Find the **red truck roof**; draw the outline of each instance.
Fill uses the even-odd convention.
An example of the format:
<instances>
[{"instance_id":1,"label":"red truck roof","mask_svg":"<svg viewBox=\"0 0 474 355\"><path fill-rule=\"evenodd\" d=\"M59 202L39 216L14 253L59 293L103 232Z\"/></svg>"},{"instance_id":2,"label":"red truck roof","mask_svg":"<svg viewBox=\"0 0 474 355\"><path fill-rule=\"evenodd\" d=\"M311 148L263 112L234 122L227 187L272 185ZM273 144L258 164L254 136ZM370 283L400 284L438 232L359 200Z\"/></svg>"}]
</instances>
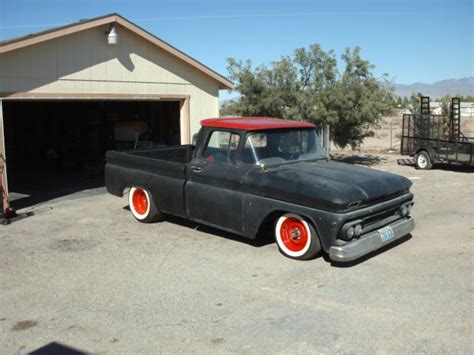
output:
<instances>
[{"instance_id":1,"label":"red truck roof","mask_svg":"<svg viewBox=\"0 0 474 355\"><path fill-rule=\"evenodd\" d=\"M235 129L252 130L264 130L268 129L291 128L315 128L314 124L304 122L267 117L234 117L230 118L215 118L202 120L200 125L205 126Z\"/></svg>"}]
</instances>

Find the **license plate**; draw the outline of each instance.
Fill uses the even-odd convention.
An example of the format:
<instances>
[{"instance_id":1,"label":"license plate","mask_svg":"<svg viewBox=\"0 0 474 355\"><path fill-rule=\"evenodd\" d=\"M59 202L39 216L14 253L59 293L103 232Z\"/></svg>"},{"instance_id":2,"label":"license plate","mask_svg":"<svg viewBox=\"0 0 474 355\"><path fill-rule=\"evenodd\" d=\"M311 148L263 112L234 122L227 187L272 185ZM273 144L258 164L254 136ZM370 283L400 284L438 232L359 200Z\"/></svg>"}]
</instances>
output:
<instances>
[{"instance_id":1,"label":"license plate","mask_svg":"<svg viewBox=\"0 0 474 355\"><path fill-rule=\"evenodd\" d=\"M382 241L384 241L384 242L394 238L395 235L392 227L390 225L379 230L378 231L379 234Z\"/></svg>"}]
</instances>

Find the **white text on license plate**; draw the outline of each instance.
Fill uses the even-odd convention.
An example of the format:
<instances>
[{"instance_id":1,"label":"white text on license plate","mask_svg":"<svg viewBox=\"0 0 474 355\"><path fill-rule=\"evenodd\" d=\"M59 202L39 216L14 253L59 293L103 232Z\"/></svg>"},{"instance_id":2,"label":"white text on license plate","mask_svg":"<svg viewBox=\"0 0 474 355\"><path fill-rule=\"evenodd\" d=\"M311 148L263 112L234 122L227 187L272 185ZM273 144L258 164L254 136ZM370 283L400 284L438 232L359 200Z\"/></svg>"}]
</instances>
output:
<instances>
[{"instance_id":1,"label":"white text on license plate","mask_svg":"<svg viewBox=\"0 0 474 355\"><path fill-rule=\"evenodd\" d=\"M391 226L387 226L379 230L378 231L382 241L387 241L393 238L394 236L394 232Z\"/></svg>"}]
</instances>

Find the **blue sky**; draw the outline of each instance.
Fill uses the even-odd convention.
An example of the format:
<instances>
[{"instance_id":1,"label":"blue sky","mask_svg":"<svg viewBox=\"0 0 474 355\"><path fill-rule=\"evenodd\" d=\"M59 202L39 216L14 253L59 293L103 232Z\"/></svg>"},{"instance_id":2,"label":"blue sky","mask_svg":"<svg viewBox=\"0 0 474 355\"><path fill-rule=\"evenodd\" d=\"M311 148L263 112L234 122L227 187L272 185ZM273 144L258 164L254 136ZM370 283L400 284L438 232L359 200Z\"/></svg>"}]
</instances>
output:
<instances>
[{"instance_id":1,"label":"blue sky","mask_svg":"<svg viewBox=\"0 0 474 355\"><path fill-rule=\"evenodd\" d=\"M267 63L293 51L297 48L319 43L324 50L334 49L338 57L346 47L360 46L364 57L376 66L375 75L386 73L397 83L430 82L446 79L474 76L474 21L473 0L445 0L355 1L341 0L323 1L293 0L289 1L275 0L201 0L150 1L146 0L0 0L0 40L39 31L57 25L116 12L168 42L222 74L227 75L226 58L250 59L256 64Z\"/></svg>"}]
</instances>

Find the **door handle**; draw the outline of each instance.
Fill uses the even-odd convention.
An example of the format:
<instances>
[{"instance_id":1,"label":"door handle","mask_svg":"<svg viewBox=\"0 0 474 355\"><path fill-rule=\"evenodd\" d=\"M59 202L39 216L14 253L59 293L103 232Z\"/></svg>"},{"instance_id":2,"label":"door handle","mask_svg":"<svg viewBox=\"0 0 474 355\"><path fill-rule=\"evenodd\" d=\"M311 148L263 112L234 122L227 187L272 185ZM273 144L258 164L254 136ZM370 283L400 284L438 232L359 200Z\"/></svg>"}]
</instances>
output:
<instances>
[{"instance_id":1,"label":"door handle","mask_svg":"<svg viewBox=\"0 0 474 355\"><path fill-rule=\"evenodd\" d=\"M203 167L199 166L193 166L191 167L193 171L198 172L202 171L203 169Z\"/></svg>"}]
</instances>

